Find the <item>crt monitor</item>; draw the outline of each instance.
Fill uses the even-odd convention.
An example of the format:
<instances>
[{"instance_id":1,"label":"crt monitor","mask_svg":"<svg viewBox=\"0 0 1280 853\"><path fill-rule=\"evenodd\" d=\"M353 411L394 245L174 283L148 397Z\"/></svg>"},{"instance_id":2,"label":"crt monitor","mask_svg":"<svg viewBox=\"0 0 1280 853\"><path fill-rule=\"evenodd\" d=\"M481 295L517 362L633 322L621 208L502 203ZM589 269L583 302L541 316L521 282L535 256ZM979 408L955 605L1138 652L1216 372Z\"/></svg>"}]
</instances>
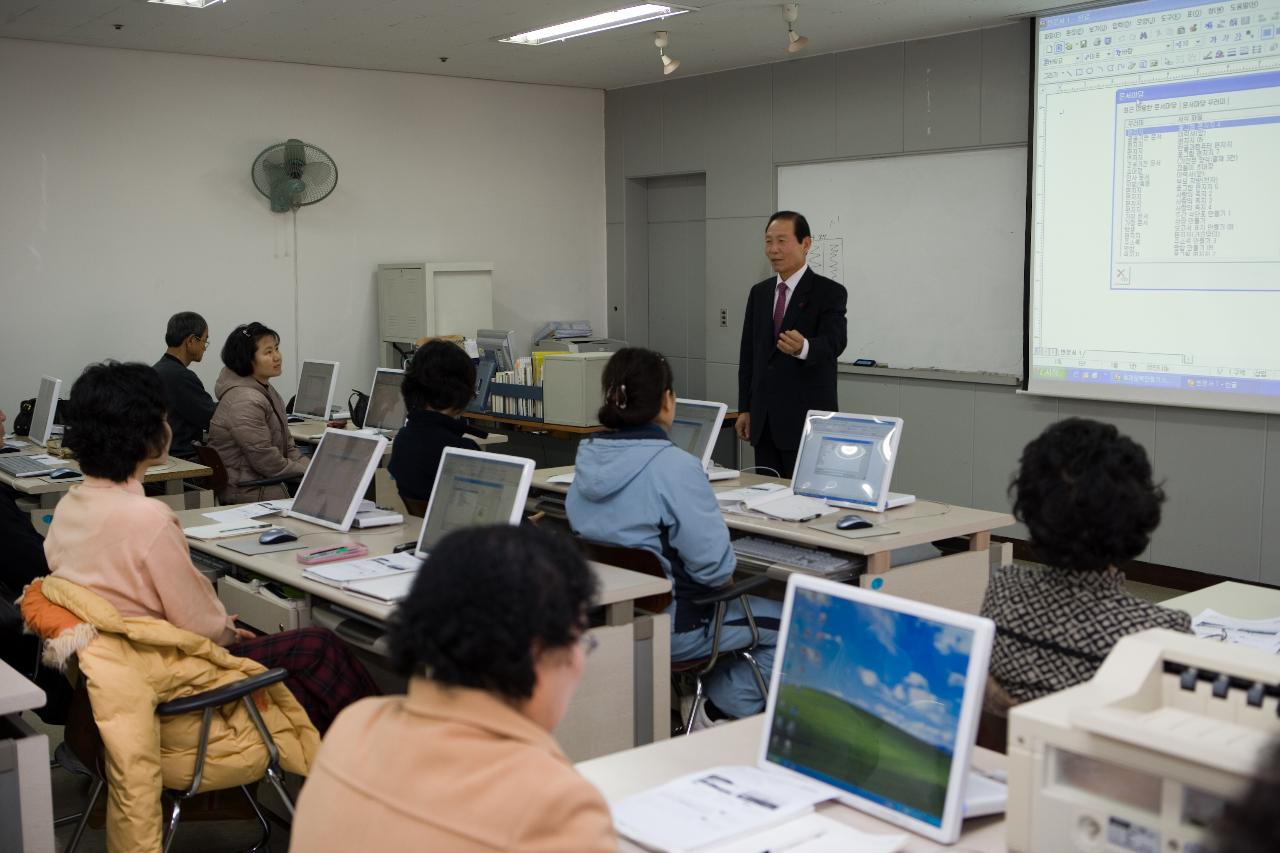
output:
<instances>
[{"instance_id":1,"label":"crt monitor","mask_svg":"<svg viewBox=\"0 0 1280 853\"><path fill-rule=\"evenodd\" d=\"M791 487L795 494L819 499L833 505L884 512L888 504L890 484L903 422L900 418L815 411L810 411L807 416Z\"/></svg>"},{"instance_id":2,"label":"crt monitor","mask_svg":"<svg viewBox=\"0 0 1280 853\"><path fill-rule=\"evenodd\" d=\"M309 418L327 420L330 414L332 401L336 390L339 363L334 361L306 360L302 364L297 393L294 403L294 414Z\"/></svg>"},{"instance_id":3,"label":"crt monitor","mask_svg":"<svg viewBox=\"0 0 1280 853\"><path fill-rule=\"evenodd\" d=\"M995 627L990 620L847 585L793 574L788 582L761 746L760 765L826 784L837 798L853 807L945 844L959 838L970 765Z\"/></svg>"},{"instance_id":4,"label":"crt monitor","mask_svg":"<svg viewBox=\"0 0 1280 853\"><path fill-rule=\"evenodd\" d=\"M375 373L363 424L364 428L395 432L404 426L406 418L406 408L401 391L404 374L403 370L387 368L377 368Z\"/></svg>"},{"instance_id":5,"label":"crt monitor","mask_svg":"<svg viewBox=\"0 0 1280 853\"><path fill-rule=\"evenodd\" d=\"M343 531L349 529L385 449L388 440L381 436L330 428L325 431L313 455L287 515Z\"/></svg>"},{"instance_id":6,"label":"crt monitor","mask_svg":"<svg viewBox=\"0 0 1280 853\"><path fill-rule=\"evenodd\" d=\"M60 394L61 380L47 375L41 377L41 381L33 412L29 435L29 439L34 443L42 446L47 444L52 432L57 405Z\"/></svg>"},{"instance_id":7,"label":"crt monitor","mask_svg":"<svg viewBox=\"0 0 1280 853\"><path fill-rule=\"evenodd\" d=\"M416 549L418 555L425 558L439 541L453 531L467 527L500 524L518 524L524 509L535 462L525 458L452 447L444 449Z\"/></svg>"},{"instance_id":8,"label":"crt monitor","mask_svg":"<svg viewBox=\"0 0 1280 853\"><path fill-rule=\"evenodd\" d=\"M672 443L699 459L705 469L709 466L711 457L727 408L724 403L677 398L673 422L668 434Z\"/></svg>"},{"instance_id":9,"label":"crt monitor","mask_svg":"<svg viewBox=\"0 0 1280 853\"><path fill-rule=\"evenodd\" d=\"M514 330L502 330L482 329L477 332L476 346L483 351L484 355L494 361L497 371L508 371L514 369L515 360L514 351Z\"/></svg>"}]
</instances>

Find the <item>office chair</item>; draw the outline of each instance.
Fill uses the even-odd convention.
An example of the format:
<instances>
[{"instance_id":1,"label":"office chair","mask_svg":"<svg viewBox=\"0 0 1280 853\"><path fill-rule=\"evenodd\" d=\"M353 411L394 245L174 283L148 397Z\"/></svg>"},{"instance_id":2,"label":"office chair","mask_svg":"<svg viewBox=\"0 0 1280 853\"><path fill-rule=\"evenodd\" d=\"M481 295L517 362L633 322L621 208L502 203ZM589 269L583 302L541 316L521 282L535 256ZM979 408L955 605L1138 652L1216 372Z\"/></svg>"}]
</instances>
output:
<instances>
[{"instance_id":1,"label":"office chair","mask_svg":"<svg viewBox=\"0 0 1280 853\"><path fill-rule=\"evenodd\" d=\"M211 469L210 485L216 500L220 501L220 497L229 485L227 470L218 452L210 446L196 443L197 458L202 465ZM280 484L295 485L302 480L302 474L289 475L241 481L235 485L240 488L254 488Z\"/></svg>"},{"instance_id":2,"label":"office chair","mask_svg":"<svg viewBox=\"0 0 1280 853\"><path fill-rule=\"evenodd\" d=\"M215 709L237 701L242 702L267 749L268 762L264 775L275 789L292 818L294 805L285 788L278 750L252 698L254 691L285 680L289 674L283 667L273 669L212 690L157 705L155 710L159 717L198 712L203 714L191 785L185 790L164 789L162 796L172 800L172 810L164 827L163 852L168 853L173 842L184 803L199 795L214 792L200 790L211 724ZM105 750L95 722L85 682L82 678L75 689L66 732L66 743L80 763L89 770L93 779L88 800L66 851L71 853L75 851L87 826L94 806L105 786ZM252 850L266 850L271 833L270 825L248 785L256 780L239 785L261 827L261 837Z\"/></svg>"},{"instance_id":3,"label":"office chair","mask_svg":"<svg viewBox=\"0 0 1280 853\"><path fill-rule=\"evenodd\" d=\"M751 652L759 645L759 634L747 595L769 583L766 575L757 575L693 600L694 604L702 606L714 605L712 648L708 655L699 658L670 662L673 685L680 677L693 678L694 696L688 714L674 734L689 734L700 703L704 700L704 679L726 655L731 658L740 657L748 663L762 698L767 699L768 687ZM579 540L588 559L665 579L667 576L658 557L650 551L640 548L628 548L583 540ZM751 642L745 647L721 652L720 642L729 604L735 599L741 603L751 634ZM652 612L662 612L673 601L670 592L636 600L635 608Z\"/></svg>"}]
</instances>

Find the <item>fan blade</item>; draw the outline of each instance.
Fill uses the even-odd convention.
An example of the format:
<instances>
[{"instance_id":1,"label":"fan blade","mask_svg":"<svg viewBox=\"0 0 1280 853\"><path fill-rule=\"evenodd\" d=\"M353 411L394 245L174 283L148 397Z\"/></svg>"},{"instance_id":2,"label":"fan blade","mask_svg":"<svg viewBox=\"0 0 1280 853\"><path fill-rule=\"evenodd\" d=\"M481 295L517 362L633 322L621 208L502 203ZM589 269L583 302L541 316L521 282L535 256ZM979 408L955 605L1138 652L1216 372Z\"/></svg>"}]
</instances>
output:
<instances>
[{"instance_id":1,"label":"fan blade","mask_svg":"<svg viewBox=\"0 0 1280 853\"><path fill-rule=\"evenodd\" d=\"M302 177L310 185L317 187L323 187L329 182L334 171L328 163L320 162L308 162Z\"/></svg>"}]
</instances>

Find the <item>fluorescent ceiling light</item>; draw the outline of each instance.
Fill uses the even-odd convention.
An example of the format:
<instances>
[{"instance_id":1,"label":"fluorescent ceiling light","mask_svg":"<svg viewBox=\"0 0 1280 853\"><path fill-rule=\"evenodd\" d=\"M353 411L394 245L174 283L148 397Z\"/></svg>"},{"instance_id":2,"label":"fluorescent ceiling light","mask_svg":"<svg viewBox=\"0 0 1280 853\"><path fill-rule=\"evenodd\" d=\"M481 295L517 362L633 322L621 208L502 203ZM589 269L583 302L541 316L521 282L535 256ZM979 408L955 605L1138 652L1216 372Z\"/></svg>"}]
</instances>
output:
<instances>
[{"instance_id":1,"label":"fluorescent ceiling light","mask_svg":"<svg viewBox=\"0 0 1280 853\"><path fill-rule=\"evenodd\" d=\"M225 2L225 0L148 0L149 3L157 3L165 5L169 5L192 8L203 8L218 3Z\"/></svg>"},{"instance_id":2,"label":"fluorescent ceiling light","mask_svg":"<svg viewBox=\"0 0 1280 853\"><path fill-rule=\"evenodd\" d=\"M688 8L655 4L640 4L520 34L498 38L503 42L530 45L537 45L560 41L617 28L670 17L692 11Z\"/></svg>"}]
</instances>

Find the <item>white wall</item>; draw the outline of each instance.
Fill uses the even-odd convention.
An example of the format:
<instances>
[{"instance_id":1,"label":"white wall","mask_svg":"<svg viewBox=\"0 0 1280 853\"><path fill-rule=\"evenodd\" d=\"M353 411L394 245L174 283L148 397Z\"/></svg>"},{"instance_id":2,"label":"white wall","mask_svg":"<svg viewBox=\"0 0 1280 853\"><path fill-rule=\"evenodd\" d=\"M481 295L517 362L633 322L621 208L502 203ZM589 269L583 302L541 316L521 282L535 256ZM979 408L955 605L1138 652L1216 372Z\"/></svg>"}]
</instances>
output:
<instances>
[{"instance_id":1,"label":"white wall","mask_svg":"<svg viewBox=\"0 0 1280 853\"><path fill-rule=\"evenodd\" d=\"M293 391L294 263L298 262L300 355L341 360L340 390L368 386L377 357L376 263L412 260L493 261L495 325L515 329L520 347L546 319L586 318L604 330L605 290L603 94L599 91L96 48L0 39L0 407L12 414L19 399L34 396L42 371L72 382L86 363L108 357L154 361L162 353L165 320L176 310L197 310L211 322L211 351L197 371L210 391L221 364L217 354L231 326L256 319L280 331L287 364L278 387L287 398ZM333 196L298 212L296 243L290 214L274 214L249 181L249 166L262 148L291 136L321 146L336 160L341 178Z\"/></svg>"}]
</instances>

